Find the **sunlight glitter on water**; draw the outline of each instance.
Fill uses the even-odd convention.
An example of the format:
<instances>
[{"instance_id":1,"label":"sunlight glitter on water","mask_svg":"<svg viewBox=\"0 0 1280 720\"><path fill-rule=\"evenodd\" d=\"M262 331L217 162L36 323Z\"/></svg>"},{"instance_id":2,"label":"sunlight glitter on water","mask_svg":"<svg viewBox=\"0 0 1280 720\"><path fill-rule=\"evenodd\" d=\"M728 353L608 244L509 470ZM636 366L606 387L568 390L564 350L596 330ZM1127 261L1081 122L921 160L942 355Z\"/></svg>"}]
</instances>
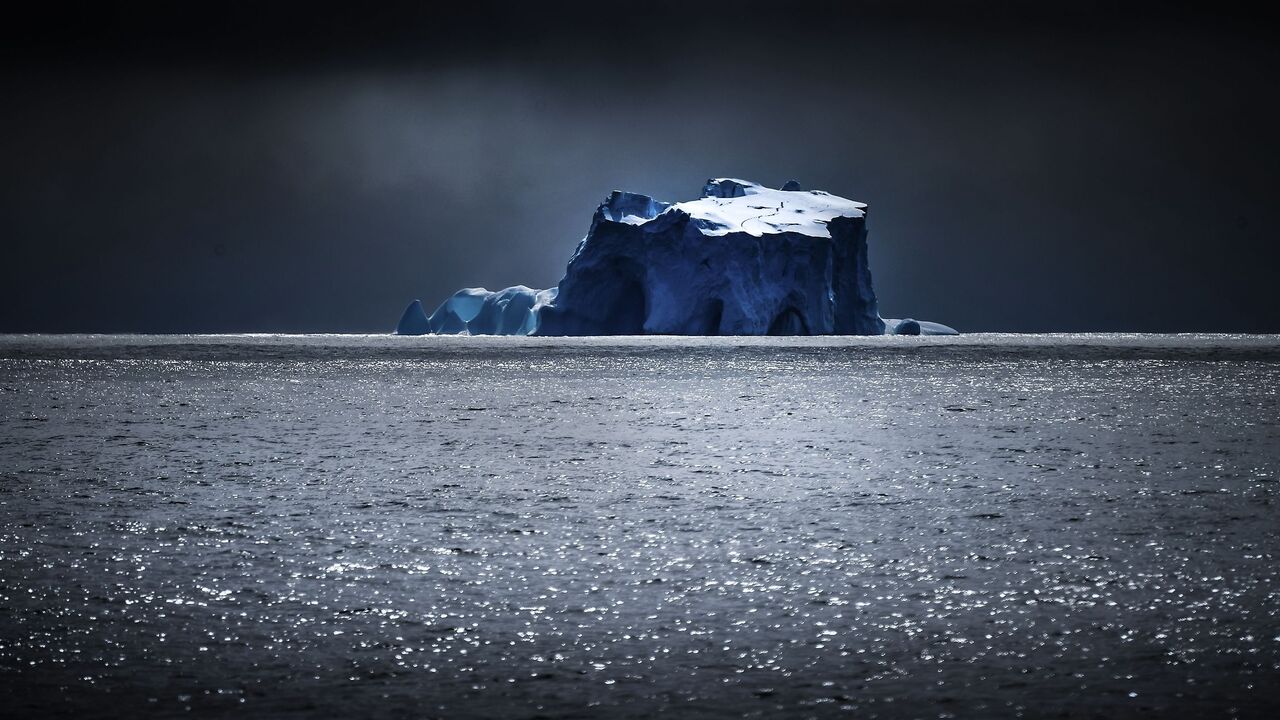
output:
<instances>
[{"instance_id":1,"label":"sunlight glitter on water","mask_svg":"<svg viewBox=\"0 0 1280 720\"><path fill-rule=\"evenodd\" d=\"M101 712L99 699L160 713L242 710L270 714L416 709L426 715L575 714L592 707L631 717L667 707L705 716L807 714L1011 716L1073 710L1083 694L1099 712L1269 710L1280 664L1276 496L1280 347L1276 339L1142 336L974 337L908 345L896 339L539 340L254 337L206 339L5 339L0 344L0 503L4 620L0 622L0 667L34 700L47 691L80 715Z\"/></svg>"}]
</instances>

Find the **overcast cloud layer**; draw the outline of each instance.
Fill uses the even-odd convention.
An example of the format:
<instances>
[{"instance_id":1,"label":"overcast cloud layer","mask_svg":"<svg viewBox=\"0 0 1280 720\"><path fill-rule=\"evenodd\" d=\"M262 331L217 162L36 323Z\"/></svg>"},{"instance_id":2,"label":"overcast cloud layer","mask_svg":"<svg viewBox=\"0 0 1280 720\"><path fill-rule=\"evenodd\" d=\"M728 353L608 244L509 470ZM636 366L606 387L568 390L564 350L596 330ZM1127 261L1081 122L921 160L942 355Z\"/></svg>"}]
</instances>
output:
<instances>
[{"instance_id":1,"label":"overcast cloud layer","mask_svg":"<svg viewBox=\"0 0 1280 720\"><path fill-rule=\"evenodd\" d=\"M770 4L688 14L668 5L609 14L596 5L519 13L486 6L442 14L413 7L358 16L188 9L138 17L127 11L43 15L7 31L0 130L0 214L6 262L0 264L0 331L384 331L413 297L432 306L460 286L555 285L601 198L617 187L672 200L692 198L709 176L737 176L777 186L789 178L870 204L872 268L884 315L932 318L966 330L1280 331L1280 303L1274 302L1274 190L1278 185L1276 53L1258 18L1136 6L1121 16L1090 5L1050 11L981 3L894 5L874 3L794 11Z\"/></svg>"}]
</instances>

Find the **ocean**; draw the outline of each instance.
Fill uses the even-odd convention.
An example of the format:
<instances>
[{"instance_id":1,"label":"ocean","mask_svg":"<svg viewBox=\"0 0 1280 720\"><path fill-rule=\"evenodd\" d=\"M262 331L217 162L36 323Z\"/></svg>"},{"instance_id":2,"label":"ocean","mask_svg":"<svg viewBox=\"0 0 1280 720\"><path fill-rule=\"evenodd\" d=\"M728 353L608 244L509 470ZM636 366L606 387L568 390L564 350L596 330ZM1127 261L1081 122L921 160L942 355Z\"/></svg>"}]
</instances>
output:
<instances>
[{"instance_id":1,"label":"ocean","mask_svg":"<svg viewBox=\"0 0 1280 720\"><path fill-rule=\"evenodd\" d=\"M971 335L949 338L571 338L330 336L0 336L0 703L18 716L491 717L1095 717L1163 716L1274 717L1280 710L1280 335Z\"/></svg>"}]
</instances>

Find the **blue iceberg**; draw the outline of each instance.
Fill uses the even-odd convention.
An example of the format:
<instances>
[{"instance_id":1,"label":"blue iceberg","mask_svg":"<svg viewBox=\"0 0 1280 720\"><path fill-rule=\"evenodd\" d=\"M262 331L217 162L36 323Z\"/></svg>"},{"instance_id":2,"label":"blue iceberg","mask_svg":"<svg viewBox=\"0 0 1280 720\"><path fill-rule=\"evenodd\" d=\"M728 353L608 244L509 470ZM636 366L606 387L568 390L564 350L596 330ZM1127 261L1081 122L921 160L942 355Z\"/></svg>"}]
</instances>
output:
<instances>
[{"instance_id":1,"label":"blue iceberg","mask_svg":"<svg viewBox=\"0 0 1280 720\"><path fill-rule=\"evenodd\" d=\"M906 319L884 319L886 326L885 334L904 335L959 335L957 330L937 322L923 321L908 318Z\"/></svg>"},{"instance_id":2,"label":"blue iceberg","mask_svg":"<svg viewBox=\"0 0 1280 720\"><path fill-rule=\"evenodd\" d=\"M423 316L429 332L437 334L508 335L532 335L538 328L538 311L555 299L558 289L536 290L523 286L515 286L499 291L489 291L483 288L465 288L457 292L438 307L430 317ZM397 329L398 334L426 334L422 333L404 333Z\"/></svg>"},{"instance_id":3,"label":"blue iceberg","mask_svg":"<svg viewBox=\"0 0 1280 720\"><path fill-rule=\"evenodd\" d=\"M580 242L557 288L539 291L521 285L494 292L474 287L458 291L427 317L419 300L409 304L397 328L398 334L547 335L798 335L957 334L945 325L912 320L884 321L879 314L867 256L866 205L816 190L804 191L794 179L777 191L742 179L721 178L708 181L698 200L668 204L640 194L615 191L597 209L586 237Z\"/></svg>"}]
</instances>

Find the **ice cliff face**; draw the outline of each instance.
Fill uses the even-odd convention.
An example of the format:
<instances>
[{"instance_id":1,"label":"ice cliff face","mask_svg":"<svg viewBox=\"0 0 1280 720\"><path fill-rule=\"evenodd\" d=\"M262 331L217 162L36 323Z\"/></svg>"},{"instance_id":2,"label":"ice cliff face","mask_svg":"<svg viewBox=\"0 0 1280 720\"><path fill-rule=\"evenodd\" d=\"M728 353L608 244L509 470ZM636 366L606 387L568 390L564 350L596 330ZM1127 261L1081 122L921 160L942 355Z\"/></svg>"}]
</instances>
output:
<instances>
[{"instance_id":1,"label":"ice cliff face","mask_svg":"<svg viewBox=\"0 0 1280 720\"><path fill-rule=\"evenodd\" d=\"M818 191L774 190L741 180L721 179L707 183L699 200L668 205L643 195L615 192L598 208L588 234L569 263L555 302L542 310L537 333L551 335L644 334L739 335L882 334L867 260L864 205Z\"/></svg>"},{"instance_id":2,"label":"ice cliff face","mask_svg":"<svg viewBox=\"0 0 1280 720\"><path fill-rule=\"evenodd\" d=\"M402 334L447 333L567 335L670 334L697 335L757 335L884 334L887 326L879 316L867 256L866 205L818 191L805 191L793 180L778 191L734 178L708 181L699 200L668 204L643 195L615 191L596 211L588 234L578 247L557 289L539 291L519 286L496 292L475 288L460 290L428 317L417 300L407 308L396 331ZM921 324L903 323L897 326L919 335Z\"/></svg>"}]
</instances>

